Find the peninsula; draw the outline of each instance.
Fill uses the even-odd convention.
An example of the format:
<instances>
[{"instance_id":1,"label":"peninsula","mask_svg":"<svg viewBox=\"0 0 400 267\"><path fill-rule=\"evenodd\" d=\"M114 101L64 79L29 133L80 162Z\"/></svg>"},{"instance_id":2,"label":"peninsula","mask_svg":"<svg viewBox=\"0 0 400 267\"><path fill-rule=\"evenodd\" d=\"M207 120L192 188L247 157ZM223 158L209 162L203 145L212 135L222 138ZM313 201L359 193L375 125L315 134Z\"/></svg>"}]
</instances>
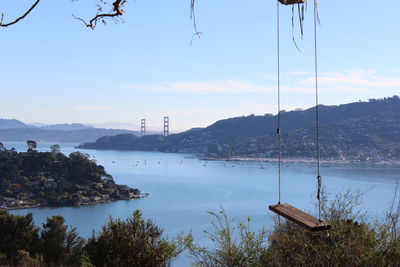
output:
<instances>
[{"instance_id":1,"label":"peninsula","mask_svg":"<svg viewBox=\"0 0 400 267\"><path fill-rule=\"evenodd\" d=\"M147 196L138 189L131 188L125 185L120 185L116 184L112 176L106 172L103 166L97 164L89 155L78 152L74 152L67 156L59 152L59 145L52 145L52 152L39 152L35 150L35 141L28 141L28 150L25 152L18 152L12 149L8 150L0 142L0 209L15 209L52 206L71 206L90 205L120 200L126 200L140 198Z\"/></svg>"}]
</instances>

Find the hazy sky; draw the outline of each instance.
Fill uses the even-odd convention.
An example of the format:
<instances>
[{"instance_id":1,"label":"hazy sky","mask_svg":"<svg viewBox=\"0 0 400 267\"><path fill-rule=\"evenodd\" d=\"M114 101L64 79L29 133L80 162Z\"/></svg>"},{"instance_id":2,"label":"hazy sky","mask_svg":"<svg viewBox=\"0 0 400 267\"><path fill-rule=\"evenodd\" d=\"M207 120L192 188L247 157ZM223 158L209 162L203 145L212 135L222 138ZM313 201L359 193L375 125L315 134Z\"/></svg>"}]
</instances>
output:
<instances>
[{"instance_id":1,"label":"hazy sky","mask_svg":"<svg viewBox=\"0 0 400 267\"><path fill-rule=\"evenodd\" d=\"M198 28L203 34L201 39L195 39L190 47L193 28L189 16L189 0L129 0L125 8L127 13L118 24L99 25L94 32L73 18L72 14L86 18L94 15L96 1L42 0L38 7L24 20L12 27L0 29L0 90L1 94L0 117L18 119L27 122L64 123L78 122L85 123L126 122L140 124L140 119L145 117L151 126L161 127L163 116L170 116L172 131L208 125L222 118L253 114L276 113L276 2L272 0L197 0L196 16ZM321 103L329 105L390 96L400 93L400 15L400 1L320 0L319 54L321 95ZM297 51L292 42L291 8L281 6L282 106L286 110L309 107L314 104L313 69L313 14L311 1L306 16L304 40L300 39L297 26L294 33L302 52ZM35 0L1 0L0 13L5 13L5 22L21 14Z\"/></svg>"}]
</instances>

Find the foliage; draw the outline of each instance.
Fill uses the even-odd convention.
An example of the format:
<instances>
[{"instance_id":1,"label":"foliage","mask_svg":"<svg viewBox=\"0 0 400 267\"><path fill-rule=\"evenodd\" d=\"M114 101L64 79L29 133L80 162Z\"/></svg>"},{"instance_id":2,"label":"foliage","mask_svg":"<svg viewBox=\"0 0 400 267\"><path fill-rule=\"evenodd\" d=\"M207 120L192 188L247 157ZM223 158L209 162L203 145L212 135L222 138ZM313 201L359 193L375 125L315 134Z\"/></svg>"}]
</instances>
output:
<instances>
[{"instance_id":1,"label":"foliage","mask_svg":"<svg viewBox=\"0 0 400 267\"><path fill-rule=\"evenodd\" d=\"M32 151L36 149L37 148L37 144L36 141L32 140L28 140L27 143L28 151Z\"/></svg>"},{"instance_id":2,"label":"foliage","mask_svg":"<svg viewBox=\"0 0 400 267\"><path fill-rule=\"evenodd\" d=\"M322 219L331 223L332 227L330 231L314 232L308 231L288 221L282 222L276 221L275 226L269 236L269 245L267 253L267 259L274 266L298 265L317 266L396 266L399 262L400 249L399 245L400 237L396 235L398 227L397 223L400 218L400 203L396 205L395 201L383 220L370 223L367 219L367 213L360 209L363 193L349 189L337 194L332 200L328 200L326 192L322 193ZM395 197L399 190L396 189Z\"/></svg>"},{"instance_id":3,"label":"foliage","mask_svg":"<svg viewBox=\"0 0 400 267\"><path fill-rule=\"evenodd\" d=\"M39 229L34 224L32 214L24 216L11 215L6 211L0 209L0 265L7 264L15 264L23 258L27 259L29 255L34 257L38 252L40 244Z\"/></svg>"},{"instance_id":4,"label":"foliage","mask_svg":"<svg viewBox=\"0 0 400 267\"><path fill-rule=\"evenodd\" d=\"M375 265L394 266L398 266L400 262L400 196L400 186L397 182L396 188L391 207L387 210L383 219L379 220L375 223L375 228L377 229L379 246L373 263Z\"/></svg>"},{"instance_id":5,"label":"foliage","mask_svg":"<svg viewBox=\"0 0 400 267\"><path fill-rule=\"evenodd\" d=\"M82 184L82 183L93 182L100 182L103 176L110 177L105 171L103 166L99 165L87 154L83 154L79 152L74 152L69 155L69 157L61 153L39 152L32 150L37 147L34 143L28 146L29 153L11 151L13 150L0 151L0 174L3 179L13 181L15 176L35 177L41 174L46 174L55 178L65 179ZM28 141L31 142L37 142L33 141Z\"/></svg>"},{"instance_id":6,"label":"foliage","mask_svg":"<svg viewBox=\"0 0 400 267\"><path fill-rule=\"evenodd\" d=\"M54 144L50 146L51 152L54 154L60 153L60 145L58 144Z\"/></svg>"},{"instance_id":7,"label":"foliage","mask_svg":"<svg viewBox=\"0 0 400 267\"><path fill-rule=\"evenodd\" d=\"M400 257L400 208L399 189L397 188L393 204L387 213L384 219L373 222L367 221L367 213L362 211L359 207L363 194L349 189L337 194L333 199L329 200L326 191L322 195L322 219L331 223L332 227L330 231L311 232L289 221L276 217L273 229L267 233L263 230L257 233L251 231L249 224L238 223L239 234L235 240L235 229L232 225L233 220L229 219L223 209L218 213L210 212L214 217L214 232L206 234L214 246L210 247L202 247L195 243L192 235L182 236L180 240L188 250L195 261L194 266L316 266L398 266Z\"/></svg>"},{"instance_id":8,"label":"foliage","mask_svg":"<svg viewBox=\"0 0 400 267\"><path fill-rule=\"evenodd\" d=\"M112 176L107 173L104 168L88 155L78 152L74 152L67 156L59 152L59 145L53 145L53 152L39 152L34 149L35 145L31 145L27 152L17 152L13 150L0 150L0 206L13 207L29 206L70 205L78 205L138 197L140 190L127 187L127 186L115 184Z\"/></svg>"},{"instance_id":9,"label":"foliage","mask_svg":"<svg viewBox=\"0 0 400 267\"><path fill-rule=\"evenodd\" d=\"M238 223L237 227L233 226L233 220L229 219L225 211L221 208L220 213L208 212L215 218L212 224L215 232L211 232L205 231L206 236L211 240L213 244L210 248L201 246L195 243L192 235L181 236L179 239L180 242L190 253L195 262L194 265L203 267L210 266L225 266L229 267L238 266L264 266L266 247L266 237L267 232L263 229L258 232L253 232L250 228L250 218L248 218L247 224L242 223Z\"/></svg>"},{"instance_id":10,"label":"foliage","mask_svg":"<svg viewBox=\"0 0 400 267\"><path fill-rule=\"evenodd\" d=\"M4 144L0 142L0 151L4 151L5 149Z\"/></svg>"},{"instance_id":11,"label":"foliage","mask_svg":"<svg viewBox=\"0 0 400 267\"><path fill-rule=\"evenodd\" d=\"M13 215L4 210L0 210L0 265L37 266L81 266L84 262L83 247L84 249L85 240L79 237L74 229L67 231L67 226L65 226L63 217L59 216L54 216L47 219L47 223L43 225L43 228L39 236L40 229L34 225L31 212L26 216Z\"/></svg>"},{"instance_id":12,"label":"foliage","mask_svg":"<svg viewBox=\"0 0 400 267\"><path fill-rule=\"evenodd\" d=\"M131 217L124 220L110 218L107 224L103 227L101 232L97 235L94 234L88 241L86 248L90 259L95 266L155 266L169 266L171 261L179 252L179 250L175 243L171 242L164 238L162 229L156 226L152 221L143 219L140 211L136 210Z\"/></svg>"},{"instance_id":13,"label":"foliage","mask_svg":"<svg viewBox=\"0 0 400 267\"><path fill-rule=\"evenodd\" d=\"M331 223L332 227L330 231L310 232L295 224L288 221L280 222L276 220L274 229L270 234L268 239L270 244L267 255L268 261L273 262L275 266L297 265L318 266L361 266L369 263L378 244L376 238L376 233L370 224L366 223L362 212L354 211L355 204L359 203L360 194L347 191L344 193L340 193L331 201L326 200L326 195L323 194L322 213L322 219Z\"/></svg>"},{"instance_id":14,"label":"foliage","mask_svg":"<svg viewBox=\"0 0 400 267\"><path fill-rule=\"evenodd\" d=\"M52 265L57 266L61 265L72 266L77 266L81 265L83 254L83 249L85 242L82 238L78 236L75 229L71 229L68 231L67 227L64 223L64 218L60 216L54 216L47 219L47 223L43 225L43 229L41 233L42 246L41 247L41 252L46 263Z\"/></svg>"},{"instance_id":15,"label":"foliage","mask_svg":"<svg viewBox=\"0 0 400 267\"><path fill-rule=\"evenodd\" d=\"M228 217L223 209L218 213L210 212L214 219L212 232L205 232L213 246L206 247L196 244L191 234L178 236L178 242L170 241L163 236L163 231L150 220L144 220L140 211L135 211L132 216L125 220L111 218L98 234L94 234L87 242L76 234L75 229L68 229L60 215L49 218L41 230L34 226L31 213L25 216L12 215L5 211L0 211L0 265L11 266L145 266L169 266L174 258L182 251L182 247L187 248L196 266L339 266L398 266L400 255L400 191L398 186L392 204L384 218L369 223L367 214L359 208L363 194L356 191L346 190L337 194L333 199L329 199L327 193L323 190L322 199L322 219L330 221L332 230L319 232L310 232L293 223L275 218L275 224L269 233L263 229L257 232L252 231L250 227L250 219L245 223L234 225L234 221Z\"/></svg>"},{"instance_id":16,"label":"foliage","mask_svg":"<svg viewBox=\"0 0 400 267\"><path fill-rule=\"evenodd\" d=\"M78 152L74 152L69 155L69 159L67 161L67 166L68 170L67 174L70 178L75 180L78 183L83 183L87 181L96 182L101 182L102 177L107 175L105 171L103 166L97 165L95 161L90 159L89 155Z\"/></svg>"},{"instance_id":17,"label":"foliage","mask_svg":"<svg viewBox=\"0 0 400 267\"><path fill-rule=\"evenodd\" d=\"M12 215L5 211L0 211L0 266L23 266L36 267L49 266L53 267L62 266L82 266L86 267L101 266L170 266L171 260L181 252L175 242L169 241L164 237L162 229L149 220L144 220L140 211L135 211L131 217L123 221L119 219L110 219L98 235L94 235L87 241L77 235L75 229L69 229L64 223L64 218L60 216L55 216L48 218L39 235L40 229L34 226L31 213L25 216Z\"/></svg>"}]
</instances>

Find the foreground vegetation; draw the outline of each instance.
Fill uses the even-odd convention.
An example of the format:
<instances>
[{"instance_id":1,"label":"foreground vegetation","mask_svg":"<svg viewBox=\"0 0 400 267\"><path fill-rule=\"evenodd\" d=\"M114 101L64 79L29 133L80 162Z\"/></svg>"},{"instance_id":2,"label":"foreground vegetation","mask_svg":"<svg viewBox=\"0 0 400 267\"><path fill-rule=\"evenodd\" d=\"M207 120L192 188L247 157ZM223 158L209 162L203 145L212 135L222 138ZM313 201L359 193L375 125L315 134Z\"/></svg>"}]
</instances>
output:
<instances>
[{"instance_id":1,"label":"foreground vegetation","mask_svg":"<svg viewBox=\"0 0 400 267\"><path fill-rule=\"evenodd\" d=\"M359 209L362 194L348 190L337 195L331 201L324 195L322 206L322 217L333 225L331 231L311 232L281 218L275 218L274 228L268 230L262 229L256 232L251 230L250 217L246 223L234 224L232 219L227 216L224 210L216 213L212 212L214 231L204 232L213 243L212 247L203 247L197 244L191 234L182 234L173 240L165 238L162 230L150 220L144 220L140 211L135 211L132 217L124 220L110 218L99 233L95 233L87 240L79 237L74 229L68 229L61 216L50 217L41 229L35 226L31 214L24 216L11 215L6 211L0 211L0 265L7 266L170 266L173 260L183 249L187 249L192 258L194 266L310 266L400 266L400 208L399 195L395 195L392 205L381 220L369 220L367 214Z\"/></svg>"},{"instance_id":2,"label":"foreground vegetation","mask_svg":"<svg viewBox=\"0 0 400 267\"><path fill-rule=\"evenodd\" d=\"M71 153L68 157L60 152L60 147L57 145L51 145L51 152L40 152L36 151L36 142L31 140L26 143L28 147L27 152L18 152L12 149L8 150L0 142L0 209L10 209L43 206L51 206L84 205L100 203L123 199L139 198L142 196L140 190L131 188L124 185L119 185L114 182L113 177L106 172L103 166L97 164L95 160L91 159L89 155L76 152Z\"/></svg>"},{"instance_id":3,"label":"foreground vegetation","mask_svg":"<svg viewBox=\"0 0 400 267\"><path fill-rule=\"evenodd\" d=\"M146 266L168 266L170 262L179 252L175 243L169 241L163 237L163 231L150 220L144 220L140 212L136 210L131 218L124 220L110 218L108 222L99 233L93 235L87 240L78 236L75 229L68 229L62 216L54 216L48 219L41 229L35 226L31 214L24 216L16 216L0 210L0 266L24 266L28 267L57 266Z\"/></svg>"},{"instance_id":4,"label":"foreground vegetation","mask_svg":"<svg viewBox=\"0 0 400 267\"><path fill-rule=\"evenodd\" d=\"M322 219L331 223L332 229L328 231L311 232L281 218L275 218L275 226L269 231L263 229L254 233L250 228L250 218L246 224L242 223L234 225L223 210L218 213L211 212L214 218L214 232L205 232L214 244L213 248L202 247L195 243L191 235L181 237L181 241L193 257L195 266L304 266L400 266L400 202L396 195L392 205L383 219L371 222L367 220L367 213L363 212L358 208L361 203L362 194L348 190L337 195L334 199L329 201L324 193L322 209Z\"/></svg>"}]
</instances>

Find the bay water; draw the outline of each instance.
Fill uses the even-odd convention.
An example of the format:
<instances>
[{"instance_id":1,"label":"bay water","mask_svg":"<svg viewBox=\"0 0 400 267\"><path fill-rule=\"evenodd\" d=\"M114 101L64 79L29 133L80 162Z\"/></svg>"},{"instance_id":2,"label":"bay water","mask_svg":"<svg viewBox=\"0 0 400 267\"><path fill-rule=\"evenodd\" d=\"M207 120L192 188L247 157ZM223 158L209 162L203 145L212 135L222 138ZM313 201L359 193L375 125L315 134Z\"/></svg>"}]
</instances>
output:
<instances>
[{"instance_id":1,"label":"bay water","mask_svg":"<svg viewBox=\"0 0 400 267\"><path fill-rule=\"evenodd\" d=\"M277 164L269 162L248 162L204 161L192 154L173 154L156 152L81 150L75 148L76 144L61 144L61 152L68 154L76 150L89 154L111 174L117 183L139 188L142 192L149 193L149 197L138 200L120 201L92 206L45 208L12 211L13 214L21 214L32 213L35 221L39 225L52 215L60 215L65 218L66 224L76 228L78 233L84 237L89 237L93 231L99 231L110 216L123 219L131 215L135 209L141 210L145 218L151 218L156 224L164 229L166 235L172 238L181 232L192 232L197 241L204 245L210 245L210 241L205 237L204 230L212 230L212 217L207 211L219 211L222 207L229 216L237 222L246 222L249 216L251 220L251 228L255 230L271 227L273 214L268 210L268 205L278 203L278 179ZM321 167L325 190L332 196L349 188L363 192L363 207L372 218L382 216L392 202L397 180L400 180L400 166L361 163L353 164L325 164ZM316 191L316 165L309 163L284 163L282 171L282 200L316 215L315 197ZM14 147L17 151L26 151L26 144L22 142L3 142L7 149ZM191 261L185 253L174 261L173 266L190 266ZM51 143L38 143L38 151L49 151Z\"/></svg>"}]
</instances>

